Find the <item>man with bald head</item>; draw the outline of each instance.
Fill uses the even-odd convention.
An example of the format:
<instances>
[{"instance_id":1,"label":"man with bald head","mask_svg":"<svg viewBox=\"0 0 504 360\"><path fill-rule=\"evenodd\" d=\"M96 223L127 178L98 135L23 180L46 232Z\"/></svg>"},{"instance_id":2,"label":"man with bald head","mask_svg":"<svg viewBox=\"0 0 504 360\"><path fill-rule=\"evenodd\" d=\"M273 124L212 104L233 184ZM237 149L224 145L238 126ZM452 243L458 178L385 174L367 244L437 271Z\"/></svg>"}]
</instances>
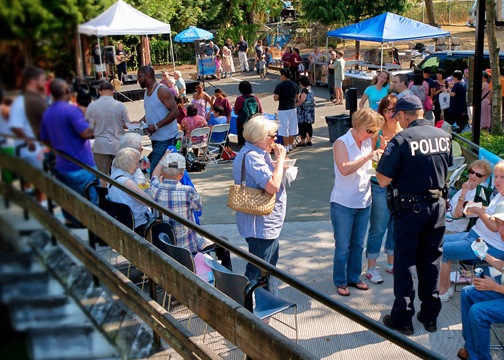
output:
<instances>
[{"instance_id":1,"label":"man with bald head","mask_svg":"<svg viewBox=\"0 0 504 360\"><path fill-rule=\"evenodd\" d=\"M145 116L139 121L145 121L148 126L144 131L145 134L150 136L153 151L152 152L151 167L154 169L164 154L168 146L175 146L178 138L178 128L176 120L179 114L178 108L173 95L168 88L157 83L155 77L154 69L149 66L143 66L138 71L138 81L142 89L146 89L144 96L144 102Z\"/></svg>"},{"instance_id":2,"label":"man with bald head","mask_svg":"<svg viewBox=\"0 0 504 360\"><path fill-rule=\"evenodd\" d=\"M79 108L68 103L70 96L70 91L66 82L62 79L57 78L51 82L49 88L54 101L42 116L42 122L40 130L40 139L45 143L52 146L56 150L64 153L92 167L96 168L89 140L93 136L93 131ZM84 186L90 181L94 180L95 176L88 171L56 153L56 162L54 174L58 180L78 193L83 195ZM70 227L83 227L80 223L69 214L63 210L66 225ZM90 193L92 203L97 203L97 195L93 186Z\"/></svg>"}]
</instances>

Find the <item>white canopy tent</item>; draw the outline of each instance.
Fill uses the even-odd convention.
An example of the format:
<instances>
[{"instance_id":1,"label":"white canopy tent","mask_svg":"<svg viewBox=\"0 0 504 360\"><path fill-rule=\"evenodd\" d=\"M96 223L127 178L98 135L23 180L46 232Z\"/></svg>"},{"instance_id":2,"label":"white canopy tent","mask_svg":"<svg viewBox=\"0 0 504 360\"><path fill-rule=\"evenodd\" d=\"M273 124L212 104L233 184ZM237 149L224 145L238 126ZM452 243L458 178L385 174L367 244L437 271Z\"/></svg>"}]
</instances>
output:
<instances>
[{"instance_id":1,"label":"white canopy tent","mask_svg":"<svg viewBox=\"0 0 504 360\"><path fill-rule=\"evenodd\" d=\"M171 26L167 24L148 16L122 1L123 0L119 0L104 12L95 18L85 23L78 26L78 33L99 37L118 35L146 35L144 36L159 34L170 34L170 41L173 65L175 69L172 38L171 37ZM79 50L82 59L82 51L79 36ZM150 59L150 46L148 49Z\"/></svg>"}]
</instances>

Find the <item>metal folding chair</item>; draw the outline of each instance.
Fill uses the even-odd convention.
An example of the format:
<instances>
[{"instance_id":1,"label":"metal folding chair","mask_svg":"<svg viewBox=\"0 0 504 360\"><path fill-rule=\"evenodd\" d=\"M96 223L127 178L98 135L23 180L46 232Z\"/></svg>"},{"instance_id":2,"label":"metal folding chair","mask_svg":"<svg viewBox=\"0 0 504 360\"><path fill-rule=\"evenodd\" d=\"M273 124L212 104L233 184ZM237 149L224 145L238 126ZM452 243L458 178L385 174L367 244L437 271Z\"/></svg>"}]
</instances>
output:
<instances>
[{"instance_id":1,"label":"metal folding chair","mask_svg":"<svg viewBox=\"0 0 504 360\"><path fill-rule=\"evenodd\" d=\"M212 127L209 137L208 142L208 153L211 163L219 163L214 153L215 149L219 152L217 154L221 158L219 159L222 163L222 156L223 152L226 152L230 159L230 154L226 151L225 147L229 134L230 128L230 124L220 124ZM224 137L222 141L214 141L212 136L216 134L224 134Z\"/></svg>"},{"instance_id":2,"label":"metal folding chair","mask_svg":"<svg viewBox=\"0 0 504 360\"><path fill-rule=\"evenodd\" d=\"M182 148L188 149L199 149L203 152L202 161L206 161L207 155L208 137L210 133L210 127L204 127L202 128L194 129L191 133L188 143L182 143Z\"/></svg>"}]
</instances>

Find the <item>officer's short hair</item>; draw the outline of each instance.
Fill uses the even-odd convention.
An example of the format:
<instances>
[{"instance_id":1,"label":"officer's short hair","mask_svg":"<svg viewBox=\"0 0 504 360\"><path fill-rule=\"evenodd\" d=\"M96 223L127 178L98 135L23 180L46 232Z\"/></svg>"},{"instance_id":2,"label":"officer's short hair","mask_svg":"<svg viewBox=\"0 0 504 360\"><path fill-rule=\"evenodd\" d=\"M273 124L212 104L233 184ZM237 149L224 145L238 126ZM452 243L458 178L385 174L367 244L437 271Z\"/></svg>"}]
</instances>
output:
<instances>
[{"instance_id":1,"label":"officer's short hair","mask_svg":"<svg viewBox=\"0 0 504 360\"><path fill-rule=\"evenodd\" d=\"M384 120L382 116L370 108L365 108L357 111L353 114L352 119L352 126L355 130L359 131L363 129L367 129L375 132L375 136L377 136L379 131L382 127Z\"/></svg>"},{"instance_id":2,"label":"officer's short hair","mask_svg":"<svg viewBox=\"0 0 504 360\"><path fill-rule=\"evenodd\" d=\"M423 118L424 114L424 110L422 109L419 109L415 110L405 110L403 111L406 116L408 117L412 117Z\"/></svg>"},{"instance_id":3,"label":"officer's short hair","mask_svg":"<svg viewBox=\"0 0 504 360\"><path fill-rule=\"evenodd\" d=\"M504 174L504 160L501 160L495 165L493 170L494 174L497 172L501 172L499 173Z\"/></svg>"}]
</instances>

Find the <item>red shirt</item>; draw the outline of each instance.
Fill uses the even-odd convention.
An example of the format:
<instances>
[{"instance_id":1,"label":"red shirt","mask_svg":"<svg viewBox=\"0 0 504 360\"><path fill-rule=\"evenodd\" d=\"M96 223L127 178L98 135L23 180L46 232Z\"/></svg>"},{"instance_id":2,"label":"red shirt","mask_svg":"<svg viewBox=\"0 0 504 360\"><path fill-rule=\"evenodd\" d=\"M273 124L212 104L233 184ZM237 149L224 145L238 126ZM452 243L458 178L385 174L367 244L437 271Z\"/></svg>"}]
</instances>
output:
<instances>
[{"instance_id":1,"label":"red shirt","mask_svg":"<svg viewBox=\"0 0 504 360\"><path fill-rule=\"evenodd\" d=\"M285 52L284 53L282 56L282 61L286 67L287 66L288 66L291 61L291 58L292 54Z\"/></svg>"},{"instance_id":2,"label":"red shirt","mask_svg":"<svg viewBox=\"0 0 504 360\"><path fill-rule=\"evenodd\" d=\"M297 68L298 67L300 63L296 63L293 61L297 61L302 62L302 60L301 56L296 54L292 54L290 58L291 67Z\"/></svg>"},{"instance_id":3,"label":"red shirt","mask_svg":"<svg viewBox=\"0 0 504 360\"><path fill-rule=\"evenodd\" d=\"M187 109L186 111L185 107L179 107L178 105L179 115L177 118L177 123L181 124L182 120L186 117L187 117Z\"/></svg>"},{"instance_id":4,"label":"red shirt","mask_svg":"<svg viewBox=\"0 0 504 360\"><path fill-rule=\"evenodd\" d=\"M239 111L243 109L244 102L247 97L250 97L250 95L248 96L243 96L243 95L237 98L234 107L234 111L236 115L237 113L238 115ZM254 96L254 97L258 103L260 113L263 113L262 107L257 97Z\"/></svg>"},{"instance_id":5,"label":"red shirt","mask_svg":"<svg viewBox=\"0 0 504 360\"><path fill-rule=\"evenodd\" d=\"M213 106L214 108L219 105L221 105L224 109L224 111L223 116L227 117L232 111L232 108L228 99L226 98L222 98L224 99L215 99Z\"/></svg>"}]
</instances>

